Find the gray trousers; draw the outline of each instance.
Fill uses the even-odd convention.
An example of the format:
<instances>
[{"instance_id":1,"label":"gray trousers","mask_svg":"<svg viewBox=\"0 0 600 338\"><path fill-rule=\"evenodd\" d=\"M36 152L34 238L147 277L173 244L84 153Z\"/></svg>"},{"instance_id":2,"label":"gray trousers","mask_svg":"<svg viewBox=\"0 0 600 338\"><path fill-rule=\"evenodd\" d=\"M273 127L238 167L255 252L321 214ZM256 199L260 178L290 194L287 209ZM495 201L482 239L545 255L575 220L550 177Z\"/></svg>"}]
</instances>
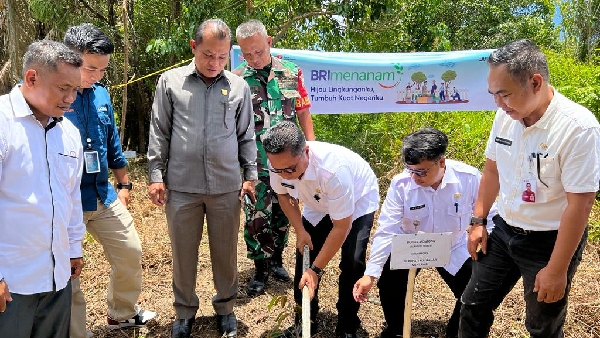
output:
<instances>
[{"instance_id":1,"label":"gray trousers","mask_svg":"<svg viewBox=\"0 0 600 338\"><path fill-rule=\"evenodd\" d=\"M173 256L173 276L174 306L178 319L194 318L199 307L199 299L195 292L196 286L199 245L203 234L204 218L206 218L214 286L217 293L211 300L216 313L222 315L230 314L233 310L238 290L237 257L237 243L240 224L240 217L241 205L238 191L216 195L206 195L180 192L169 190L165 210Z\"/></svg>"},{"instance_id":2,"label":"gray trousers","mask_svg":"<svg viewBox=\"0 0 600 338\"><path fill-rule=\"evenodd\" d=\"M26 295L11 293L13 301L7 303L7 307L5 312L0 314L0 337L23 338L69 338L69 331L71 308L71 282L69 281L66 287L56 292L48 292Z\"/></svg>"}]
</instances>

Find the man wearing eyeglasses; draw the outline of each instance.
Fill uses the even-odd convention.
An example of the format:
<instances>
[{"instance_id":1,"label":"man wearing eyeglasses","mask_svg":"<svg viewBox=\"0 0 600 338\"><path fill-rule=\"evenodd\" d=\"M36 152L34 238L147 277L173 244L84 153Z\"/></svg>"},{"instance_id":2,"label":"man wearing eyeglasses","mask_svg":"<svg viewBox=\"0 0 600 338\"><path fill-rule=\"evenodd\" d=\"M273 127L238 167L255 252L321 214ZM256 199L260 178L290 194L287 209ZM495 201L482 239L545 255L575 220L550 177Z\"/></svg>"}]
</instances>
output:
<instances>
[{"instance_id":1,"label":"man wearing eyeglasses","mask_svg":"<svg viewBox=\"0 0 600 338\"><path fill-rule=\"evenodd\" d=\"M326 265L341 248L341 252L338 301L336 305L338 312L337 337L354 338L360 322L357 314L360 304L353 300L352 291L354 282L364 274L366 250L375 212L378 208L379 200L377 178L367 162L357 154L342 146L314 141L306 141L300 129L292 122L284 121L269 129L261 138L270 163L269 170L278 175L271 175L271 186L278 195L281 207L288 218L296 233L296 261L294 281L294 300L300 306L302 298L301 287L308 286L311 297L311 334L315 333L317 328L316 319L318 309L318 285ZM300 330L300 318L297 314L295 324L284 331L283 337L296 337ZM302 254L305 243L310 247L310 269L302 270ZM303 201L303 212L299 207L299 201Z\"/></svg>"},{"instance_id":2,"label":"man wearing eyeglasses","mask_svg":"<svg viewBox=\"0 0 600 338\"><path fill-rule=\"evenodd\" d=\"M590 111L565 97L549 84L548 64L542 51L530 40L518 40L507 44L492 52L489 58L488 90L498 107L485 151L486 161L474 210L474 216L480 219L488 216L490 207L498 197L498 215L493 218L495 225L493 233L489 235L479 221L475 221L468 240L468 249L474 261L472 277L463 294L460 324L461 337L487 337L493 322L493 310L522 276L526 310L525 326L531 337L557 338L564 337L563 327L568 307L568 295L573 277L581 260L587 237L587 223L600 179L600 124ZM526 200L522 194L528 183L536 198Z\"/></svg>"},{"instance_id":3,"label":"man wearing eyeglasses","mask_svg":"<svg viewBox=\"0 0 600 338\"><path fill-rule=\"evenodd\" d=\"M424 128L405 137L402 146L402 158L406 167L405 171L395 176L390 185L379 216L379 225L373 236L370 255L364 276L356 282L353 292L354 299L358 302L366 301L374 282L379 278L378 285L381 302L387 325L380 337L389 338L402 335L406 289L409 270L390 270L392 240L396 234L408 234L420 232L433 233L452 232L452 243L449 264L436 270L453 293L456 300L453 312L447 324L445 337L453 338L458 336L458 327L461 303L460 297L471 276L471 260L467 248L466 235L478 190L480 174L477 169L464 163L445 158L448 141L447 136L441 131L431 128Z\"/></svg>"}]
</instances>

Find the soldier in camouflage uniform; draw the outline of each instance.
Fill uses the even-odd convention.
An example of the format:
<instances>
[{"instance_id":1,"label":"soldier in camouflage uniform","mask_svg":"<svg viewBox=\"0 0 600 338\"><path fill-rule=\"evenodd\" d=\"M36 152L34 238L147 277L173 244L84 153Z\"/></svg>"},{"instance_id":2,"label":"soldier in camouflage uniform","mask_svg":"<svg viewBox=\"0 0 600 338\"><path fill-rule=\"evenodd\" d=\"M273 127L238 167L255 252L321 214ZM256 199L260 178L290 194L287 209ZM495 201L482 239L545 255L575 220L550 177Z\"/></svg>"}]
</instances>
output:
<instances>
[{"instance_id":1,"label":"soldier in camouflage uniform","mask_svg":"<svg viewBox=\"0 0 600 338\"><path fill-rule=\"evenodd\" d=\"M258 150L257 159L259 179L255 186L256 200L253 204L249 201L244 204L245 220L244 236L248 251L247 256L255 262L255 275L248 285L246 291L249 296L254 296L263 292L270 272L275 278L286 281L291 279L282 264L282 253L288 240L289 223L278 203L277 196L271 188L266 154L259 137L270 127L284 120L296 122L297 118L307 140L315 140L310 110L310 101L302 77L302 71L294 63L271 56L270 51L272 39L267 33L264 25L259 20L250 20L240 25L236 31L236 38L246 61L233 72L244 78L250 87L254 112L256 140Z\"/></svg>"}]
</instances>

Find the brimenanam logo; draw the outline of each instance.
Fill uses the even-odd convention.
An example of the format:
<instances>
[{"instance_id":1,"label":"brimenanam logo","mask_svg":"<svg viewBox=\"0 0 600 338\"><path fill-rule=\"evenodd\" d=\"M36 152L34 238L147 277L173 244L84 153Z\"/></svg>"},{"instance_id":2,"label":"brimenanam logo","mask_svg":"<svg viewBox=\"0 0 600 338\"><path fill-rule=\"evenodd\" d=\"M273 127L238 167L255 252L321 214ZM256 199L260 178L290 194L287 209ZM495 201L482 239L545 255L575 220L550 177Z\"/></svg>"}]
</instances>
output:
<instances>
[{"instance_id":1,"label":"brimenanam logo","mask_svg":"<svg viewBox=\"0 0 600 338\"><path fill-rule=\"evenodd\" d=\"M311 70L311 75L310 77L311 81L347 82L351 81L355 82L366 81L375 81L383 88L392 88L396 86L400 83L403 72L403 66L397 63L393 63L395 71L335 71L323 69L319 70ZM391 85L387 85L383 83L394 83Z\"/></svg>"}]
</instances>

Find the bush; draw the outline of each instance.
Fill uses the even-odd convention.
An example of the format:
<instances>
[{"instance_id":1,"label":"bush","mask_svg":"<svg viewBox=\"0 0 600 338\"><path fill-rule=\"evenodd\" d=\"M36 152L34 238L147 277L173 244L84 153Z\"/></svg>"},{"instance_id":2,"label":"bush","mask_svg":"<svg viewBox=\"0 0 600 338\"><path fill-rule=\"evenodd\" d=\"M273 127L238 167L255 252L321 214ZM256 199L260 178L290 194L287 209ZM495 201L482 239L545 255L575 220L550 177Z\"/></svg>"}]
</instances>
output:
<instances>
[{"instance_id":1,"label":"bush","mask_svg":"<svg viewBox=\"0 0 600 338\"><path fill-rule=\"evenodd\" d=\"M395 113L373 114L321 115L313 115L315 130L318 140L339 144L355 151L368 161L379 178L380 192L383 196L386 192L392 177L402 170L402 164L399 156L403 137L412 132L424 127L435 127L445 132L449 138L449 145L447 157L465 162L482 169L485 159L484 151L494 115L494 112L428 112L424 113Z\"/></svg>"}]
</instances>

